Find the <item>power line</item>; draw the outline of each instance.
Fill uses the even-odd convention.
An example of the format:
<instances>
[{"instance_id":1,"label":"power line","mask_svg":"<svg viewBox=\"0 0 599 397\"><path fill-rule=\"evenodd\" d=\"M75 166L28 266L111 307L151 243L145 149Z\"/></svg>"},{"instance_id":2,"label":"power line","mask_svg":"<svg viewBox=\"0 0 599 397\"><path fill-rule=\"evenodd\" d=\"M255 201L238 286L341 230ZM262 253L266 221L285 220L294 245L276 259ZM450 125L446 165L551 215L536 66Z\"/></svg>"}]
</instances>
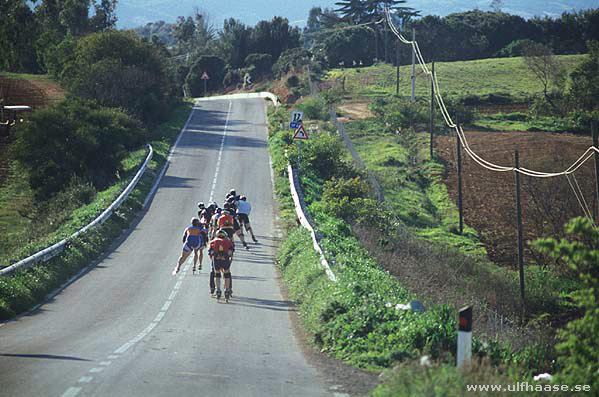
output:
<instances>
[{"instance_id":1,"label":"power line","mask_svg":"<svg viewBox=\"0 0 599 397\"><path fill-rule=\"evenodd\" d=\"M421 68L423 72L431 78L435 88L435 97L440 110L445 122L449 128L453 128L458 136L463 147L470 157L479 165L489 170L497 172L517 172L531 177L540 178L548 178L572 174L582 166L587 160L593 156L593 152L599 153L599 149L591 145L570 167L565 170L560 172L544 172L533 170L523 167L511 167L499 165L486 160L473 151L469 145L462 127L455 124L451 118L442 97L437 77L430 72L423 57L417 42L414 40L410 41L404 38L400 31L396 28L391 18L388 8L386 6L384 12L387 23L392 31L402 43L412 46L414 52Z\"/></svg>"}]
</instances>

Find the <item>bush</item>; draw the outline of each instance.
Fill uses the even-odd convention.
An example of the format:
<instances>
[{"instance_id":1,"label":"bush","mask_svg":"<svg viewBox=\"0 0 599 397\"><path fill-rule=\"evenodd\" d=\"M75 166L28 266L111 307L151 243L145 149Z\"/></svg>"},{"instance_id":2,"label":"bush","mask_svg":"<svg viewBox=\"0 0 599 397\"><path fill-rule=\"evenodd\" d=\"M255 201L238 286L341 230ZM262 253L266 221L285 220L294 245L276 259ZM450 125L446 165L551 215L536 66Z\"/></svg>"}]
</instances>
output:
<instances>
[{"instance_id":1,"label":"bush","mask_svg":"<svg viewBox=\"0 0 599 397\"><path fill-rule=\"evenodd\" d=\"M326 120L330 117L324 100L320 97L308 97L302 102L297 106L300 110L304 112L304 118L312 120Z\"/></svg>"},{"instance_id":2,"label":"bush","mask_svg":"<svg viewBox=\"0 0 599 397\"><path fill-rule=\"evenodd\" d=\"M164 116L169 106L171 89L163 58L157 48L141 39L132 32L118 31L90 34L78 41L72 56L66 63L62 71L62 79L74 94L86 99L97 100L99 104L109 107L120 107L147 123L159 122Z\"/></svg>"},{"instance_id":3,"label":"bush","mask_svg":"<svg viewBox=\"0 0 599 397\"><path fill-rule=\"evenodd\" d=\"M140 123L119 109L104 108L93 102L72 100L67 100L49 108L39 110L31 114L25 123L19 125L16 140L12 149L16 159L28 172L29 182L38 199L44 200L67 187L73 177L89 180L98 189L103 188L116 179L121 166L120 162L127 155L127 151L145 141L145 134Z\"/></svg>"},{"instance_id":4,"label":"bush","mask_svg":"<svg viewBox=\"0 0 599 397\"><path fill-rule=\"evenodd\" d=\"M245 64L247 67L254 66L254 71L255 77L264 77L270 75L272 71L273 61L273 57L269 54L258 54L254 53L248 55L245 59Z\"/></svg>"},{"instance_id":5,"label":"bush","mask_svg":"<svg viewBox=\"0 0 599 397\"><path fill-rule=\"evenodd\" d=\"M549 239L539 240L534 243L539 250L556 258L561 258L567 262L585 287L572 295L576 305L584 311L584 317L570 321L564 330L559 331L561 343L556 346L559 354L558 362L563 368L558 377L557 383L573 385L590 385L593 391L599 390L599 362L598 358L599 346L599 293L599 231L592 224L588 218L575 218L566 225L566 231L572 240L561 240Z\"/></svg>"}]
</instances>

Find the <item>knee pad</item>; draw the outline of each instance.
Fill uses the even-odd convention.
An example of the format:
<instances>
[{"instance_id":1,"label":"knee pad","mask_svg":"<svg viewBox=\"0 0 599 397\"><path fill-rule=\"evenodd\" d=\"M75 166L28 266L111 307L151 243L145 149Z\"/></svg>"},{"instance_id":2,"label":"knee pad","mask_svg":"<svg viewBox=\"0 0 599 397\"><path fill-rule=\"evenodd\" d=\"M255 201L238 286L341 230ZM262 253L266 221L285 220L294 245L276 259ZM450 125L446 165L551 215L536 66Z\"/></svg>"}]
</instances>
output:
<instances>
[{"instance_id":1,"label":"knee pad","mask_svg":"<svg viewBox=\"0 0 599 397\"><path fill-rule=\"evenodd\" d=\"M220 272L216 272L218 273L215 273L215 277L220 279L221 275Z\"/></svg>"},{"instance_id":2,"label":"knee pad","mask_svg":"<svg viewBox=\"0 0 599 397\"><path fill-rule=\"evenodd\" d=\"M224 273L224 278L227 279L231 279L231 273Z\"/></svg>"}]
</instances>

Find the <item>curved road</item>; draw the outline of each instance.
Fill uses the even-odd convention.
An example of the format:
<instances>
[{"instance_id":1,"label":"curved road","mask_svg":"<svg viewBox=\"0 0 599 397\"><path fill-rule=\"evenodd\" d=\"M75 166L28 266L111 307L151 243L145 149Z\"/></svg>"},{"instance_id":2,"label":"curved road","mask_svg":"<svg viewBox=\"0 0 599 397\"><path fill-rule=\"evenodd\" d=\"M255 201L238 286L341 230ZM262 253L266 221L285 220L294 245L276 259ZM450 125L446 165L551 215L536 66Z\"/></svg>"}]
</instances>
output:
<instances>
[{"instance_id":1,"label":"curved road","mask_svg":"<svg viewBox=\"0 0 599 397\"><path fill-rule=\"evenodd\" d=\"M294 309L281 295L273 262L276 243L275 214L268 152L264 101L260 99L223 100L203 100L197 103L174 150L171 163L147 211L139 222L102 261L36 311L0 326L0 395L15 396L317 396L328 395L314 368L308 365L293 335L289 312ZM237 254L232 268L234 296L230 304L218 303L208 295L208 257L204 258L204 271L192 276L189 258L181 274L172 277L171 272L181 249L182 232L196 212L196 202L213 200L221 203L230 187L247 196L253 206L251 219L259 242L246 251L237 243Z\"/></svg>"}]
</instances>

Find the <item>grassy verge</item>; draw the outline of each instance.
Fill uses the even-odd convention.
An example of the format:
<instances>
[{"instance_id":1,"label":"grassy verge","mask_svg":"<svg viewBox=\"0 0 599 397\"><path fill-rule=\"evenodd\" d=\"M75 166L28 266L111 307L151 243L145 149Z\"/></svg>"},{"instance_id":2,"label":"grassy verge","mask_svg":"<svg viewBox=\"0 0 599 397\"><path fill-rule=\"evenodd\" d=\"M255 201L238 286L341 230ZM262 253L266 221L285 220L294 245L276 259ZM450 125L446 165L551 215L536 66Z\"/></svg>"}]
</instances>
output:
<instances>
[{"instance_id":1,"label":"grassy verge","mask_svg":"<svg viewBox=\"0 0 599 397\"><path fill-rule=\"evenodd\" d=\"M410 240L391 242L388 247L390 251L376 255L388 270L408 281L411 290L430 291L430 295L441 301L453 303L457 306L474 302L509 318L516 319L521 315L521 303L519 299L519 277L517 271L495 265L486 259L486 252L476 231L466 225L463 234L459 233L457 207L452 203L442 179L444 169L441 163L430 160L428 152L428 134L417 134L406 131L400 135L388 133L380 120L372 118L349 124L346 128L358 152L364 160L367 167L376 174L385 192L386 201L392 206L394 212L415 236L427 243ZM543 324L543 319L558 317L572 310L568 295L578 288L577 283L550 269L526 264L527 319ZM402 276L407 268L411 268L409 259L405 258L406 244L410 247L408 257L418 262L418 270L427 283ZM372 251L377 251L376 242L367 242ZM452 299L447 299L455 290L462 291Z\"/></svg>"},{"instance_id":2,"label":"grassy verge","mask_svg":"<svg viewBox=\"0 0 599 397\"><path fill-rule=\"evenodd\" d=\"M176 108L165 123L151 131L151 143L155 152L147 170L135 189L108 221L81 237L72 241L68 248L60 255L29 270L18 272L0 279L0 319L7 319L30 308L41 300L50 292L76 273L104 251L110 244L130 223L142 206L146 196L149 191L157 173L165 162L172 144L183 126L191 108L191 104L185 104ZM23 257L40 250L74 232L91 221L118 196L127 182L128 177L123 177L122 181L102 192L99 192L91 203L73 211L68 220L52 233L22 248L17 257ZM129 174L134 173L145 157L146 149L141 149L132 153L124 162Z\"/></svg>"},{"instance_id":3,"label":"grassy verge","mask_svg":"<svg viewBox=\"0 0 599 397\"><path fill-rule=\"evenodd\" d=\"M339 282L333 283L327 279L311 246L309 235L296 225L285 172L287 161L286 152L292 162L296 161L297 152L289 132L277 130L277 125L289 117L283 108L270 113L271 136L269 142L276 177L275 186L280 203L287 234L278 254L278 260L292 297L300 306L300 316L317 346L335 357L362 368L377 370L389 368L385 384L374 392L380 395L400 395L398 388L404 388L407 381L417 388L420 381L424 383L420 390L439 387L443 396L458 389L462 393L467 380L453 368L456 334L455 308L446 304L429 303L425 312L419 314L407 309L407 304L423 297L407 289L398 278L391 276L377 261L374 254L364 248L357 236L368 235L376 242L379 251L384 252L391 241L413 239L402 235L403 228L397 229L393 214L380 209L378 204L369 198L363 176L350 164L346 163L347 155L338 139L325 128L313 133L302 149L302 170L312 170L301 174L301 181L310 211L316 222L316 229L322 236L321 244ZM475 338L474 345L475 356L485 360L476 379L495 380L491 375L504 379L532 380L530 375L549 366L537 348L514 350L505 342ZM420 370L417 360L423 355L429 356L433 367L427 381L410 378ZM434 385L445 377L444 371L454 380L451 386ZM413 368L410 374L404 368ZM404 383L396 381L397 375ZM420 395L409 393L401 395ZM394 367L398 363L406 364Z\"/></svg>"}]
</instances>

